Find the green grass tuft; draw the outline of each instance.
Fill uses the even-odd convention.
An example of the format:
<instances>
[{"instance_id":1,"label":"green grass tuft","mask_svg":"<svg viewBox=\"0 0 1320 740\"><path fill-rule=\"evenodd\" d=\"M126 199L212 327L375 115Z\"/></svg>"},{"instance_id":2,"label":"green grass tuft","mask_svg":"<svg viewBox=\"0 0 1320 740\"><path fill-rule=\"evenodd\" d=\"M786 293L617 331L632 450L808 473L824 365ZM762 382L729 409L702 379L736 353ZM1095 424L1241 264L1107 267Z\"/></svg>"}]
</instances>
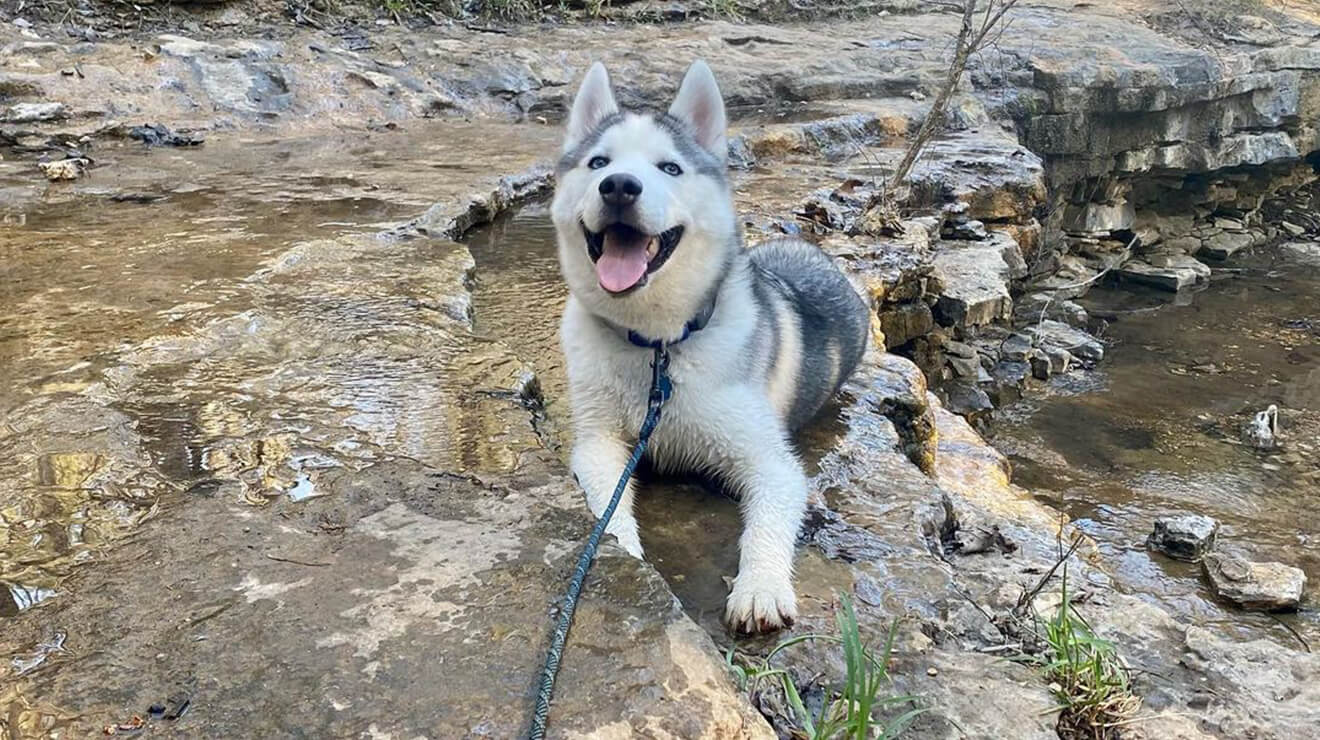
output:
<instances>
[{"instance_id":1,"label":"green grass tuft","mask_svg":"<svg viewBox=\"0 0 1320 740\"><path fill-rule=\"evenodd\" d=\"M732 648L726 655L726 661L742 689L755 691L762 681L777 681L802 736L811 740L885 740L898 737L924 709L915 708L887 721L877 717L886 708L913 702L910 696L881 697L884 687L889 684L888 666L897 629L897 622L892 624L879 654L862 641L853 605L847 595L840 595L840 609L836 612L837 636L812 633L793 637L779 643L764 657L748 666L736 665ZM845 671L843 684L826 690L825 699L815 714L809 711L791 674L785 669L771 667L771 660L780 653L807 641L824 641L839 644L843 652Z\"/></svg>"},{"instance_id":2,"label":"green grass tuft","mask_svg":"<svg viewBox=\"0 0 1320 740\"><path fill-rule=\"evenodd\" d=\"M1112 643L1096 636L1090 625L1077 610L1068 588L1067 563L1063 567L1061 600L1053 616L1040 624L1040 633L1046 644L1043 666L1060 711L1057 729L1061 738L1068 740L1079 738L1110 740L1119 737L1119 730L1137 711L1141 701L1132 692L1128 668Z\"/></svg>"}]
</instances>

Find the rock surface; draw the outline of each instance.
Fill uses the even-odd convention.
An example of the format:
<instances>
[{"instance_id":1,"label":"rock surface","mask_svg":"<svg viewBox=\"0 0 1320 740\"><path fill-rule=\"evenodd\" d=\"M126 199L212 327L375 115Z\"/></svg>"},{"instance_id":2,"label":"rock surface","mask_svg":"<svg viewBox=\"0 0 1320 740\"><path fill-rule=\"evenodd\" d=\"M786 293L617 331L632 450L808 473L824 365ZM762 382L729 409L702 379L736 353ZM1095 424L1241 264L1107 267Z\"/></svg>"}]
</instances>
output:
<instances>
[{"instance_id":1,"label":"rock surface","mask_svg":"<svg viewBox=\"0 0 1320 740\"><path fill-rule=\"evenodd\" d=\"M1193 514L1186 514L1156 520L1153 531L1147 541L1148 546L1176 559L1192 562L1197 562L1214 547L1219 529L1219 522L1210 517Z\"/></svg>"},{"instance_id":2,"label":"rock surface","mask_svg":"<svg viewBox=\"0 0 1320 740\"><path fill-rule=\"evenodd\" d=\"M1033 326L1027 327L1025 331L1034 338L1037 345L1047 350L1060 350L1065 351L1078 358L1092 363L1101 361L1104 356L1104 345L1092 336L1060 322L1047 320Z\"/></svg>"},{"instance_id":3,"label":"rock surface","mask_svg":"<svg viewBox=\"0 0 1320 740\"><path fill-rule=\"evenodd\" d=\"M1273 611L1296 609L1301 600L1306 580L1304 572L1297 568L1278 563L1256 563L1232 554L1210 553L1203 557L1202 562L1204 571L1212 586L1219 595L1246 608Z\"/></svg>"},{"instance_id":4,"label":"rock surface","mask_svg":"<svg viewBox=\"0 0 1320 740\"><path fill-rule=\"evenodd\" d=\"M1174 292L1208 280L1211 274L1210 268L1193 257L1181 254L1154 254L1143 259L1126 262L1118 272L1119 277L1138 283Z\"/></svg>"}]
</instances>

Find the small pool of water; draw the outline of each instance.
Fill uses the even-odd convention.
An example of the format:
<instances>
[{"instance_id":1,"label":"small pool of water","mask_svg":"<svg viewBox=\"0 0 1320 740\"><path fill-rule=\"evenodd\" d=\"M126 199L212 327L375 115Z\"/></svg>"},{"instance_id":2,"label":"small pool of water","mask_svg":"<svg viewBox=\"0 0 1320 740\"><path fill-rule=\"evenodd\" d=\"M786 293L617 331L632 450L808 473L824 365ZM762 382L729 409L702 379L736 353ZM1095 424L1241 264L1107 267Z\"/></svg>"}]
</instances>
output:
<instances>
[{"instance_id":1,"label":"small pool of water","mask_svg":"<svg viewBox=\"0 0 1320 740\"><path fill-rule=\"evenodd\" d=\"M1216 517L1222 524L1218 547L1255 559L1277 561L1303 568L1313 594L1320 583L1320 381L1320 267L1298 259L1292 251L1274 249L1247 255L1220 270L1209 288L1175 304L1166 295L1121 289L1096 289L1083 300L1094 315L1110 317L1108 355L1096 372L1059 378L1000 415L993 440L1014 462L1014 480L1064 511L1100 544L1108 568L1122 588L1152 599L1183 618L1210 625L1239 639L1267 635L1296 647L1295 630L1307 643L1320 648L1320 618L1313 595L1298 615L1267 615L1245 612L1216 599L1203 581L1198 567L1148 552L1143 544L1156 516L1189 511ZM1239 432L1249 415L1272 404L1281 408L1286 443L1281 451L1263 453L1239 442Z\"/></svg>"}]
</instances>

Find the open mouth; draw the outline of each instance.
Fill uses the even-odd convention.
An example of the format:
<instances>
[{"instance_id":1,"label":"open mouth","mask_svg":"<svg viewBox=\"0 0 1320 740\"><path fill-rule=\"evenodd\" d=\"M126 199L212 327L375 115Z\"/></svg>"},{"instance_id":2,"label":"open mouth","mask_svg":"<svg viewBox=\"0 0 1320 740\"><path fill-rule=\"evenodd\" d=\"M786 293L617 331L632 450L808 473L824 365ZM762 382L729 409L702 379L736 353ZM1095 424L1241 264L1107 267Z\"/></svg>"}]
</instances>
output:
<instances>
[{"instance_id":1,"label":"open mouth","mask_svg":"<svg viewBox=\"0 0 1320 740\"><path fill-rule=\"evenodd\" d=\"M662 267L676 247L682 236L684 229L681 225L673 227L657 235L650 235L626 224L616 223L608 226L599 232L593 232L582 224L588 252L596 268L598 279L602 289L612 294L624 294L646 284L649 275Z\"/></svg>"}]
</instances>

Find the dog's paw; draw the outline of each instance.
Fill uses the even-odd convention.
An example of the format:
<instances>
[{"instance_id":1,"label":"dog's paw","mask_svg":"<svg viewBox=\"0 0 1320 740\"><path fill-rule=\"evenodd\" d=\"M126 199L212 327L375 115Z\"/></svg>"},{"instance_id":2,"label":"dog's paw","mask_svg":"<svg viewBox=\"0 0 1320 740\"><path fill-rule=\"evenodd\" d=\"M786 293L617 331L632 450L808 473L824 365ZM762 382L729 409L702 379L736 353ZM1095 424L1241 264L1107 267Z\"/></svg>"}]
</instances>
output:
<instances>
[{"instance_id":1,"label":"dog's paw","mask_svg":"<svg viewBox=\"0 0 1320 740\"><path fill-rule=\"evenodd\" d=\"M786 578L749 578L741 574L734 582L734 586L727 600L724 622L737 633L749 635L769 633L793 625L797 617L796 599L791 583Z\"/></svg>"}]
</instances>

